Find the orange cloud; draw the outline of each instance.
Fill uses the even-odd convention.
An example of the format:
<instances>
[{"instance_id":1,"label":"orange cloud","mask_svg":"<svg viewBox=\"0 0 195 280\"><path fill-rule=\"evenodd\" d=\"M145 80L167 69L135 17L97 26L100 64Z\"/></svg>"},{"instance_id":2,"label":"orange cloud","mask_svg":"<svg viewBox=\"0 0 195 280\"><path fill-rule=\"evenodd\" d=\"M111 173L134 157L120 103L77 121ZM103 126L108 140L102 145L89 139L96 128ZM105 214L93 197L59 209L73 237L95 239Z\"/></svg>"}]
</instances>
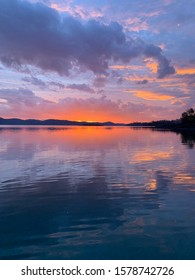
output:
<instances>
[{"instance_id":1,"label":"orange cloud","mask_svg":"<svg viewBox=\"0 0 195 280\"><path fill-rule=\"evenodd\" d=\"M147 62L146 65L153 73L157 73L158 68L158 64L154 62Z\"/></svg>"},{"instance_id":2,"label":"orange cloud","mask_svg":"<svg viewBox=\"0 0 195 280\"><path fill-rule=\"evenodd\" d=\"M155 92L147 91L136 91L136 93L134 95L139 98L146 100L153 101L165 101L169 100L174 99L174 97L169 95L159 94ZM129 91L127 92L131 92L133 91Z\"/></svg>"},{"instance_id":3,"label":"orange cloud","mask_svg":"<svg viewBox=\"0 0 195 280\"><path fill-rule=\"evenodd\" d=\"M183 75L188 75L186 74L190 75L195 74L195 68L178 68L176 72L178 73L176 74Z\"/></svg>"}]
</instances>

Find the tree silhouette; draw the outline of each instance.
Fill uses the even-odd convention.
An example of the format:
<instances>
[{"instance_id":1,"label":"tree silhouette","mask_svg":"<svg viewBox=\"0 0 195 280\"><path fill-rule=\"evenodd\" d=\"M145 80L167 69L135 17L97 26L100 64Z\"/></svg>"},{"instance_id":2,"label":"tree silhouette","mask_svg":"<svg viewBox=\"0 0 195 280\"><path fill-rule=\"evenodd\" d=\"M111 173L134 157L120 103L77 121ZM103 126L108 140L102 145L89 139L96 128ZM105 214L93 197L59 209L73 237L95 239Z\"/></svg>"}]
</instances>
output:
<instances>
[{"instance_id":1,"label":"tree silhouette","mask_svg":"<svg viewBox=\"0 0 195 280\"><path fill-rule=\"evenodd\" d=\"M186 111L182 113L181 117L181 121L183 124L190 125L195 125L195 112L193 108L191 108Z\"/></svg>"}]
</instances>

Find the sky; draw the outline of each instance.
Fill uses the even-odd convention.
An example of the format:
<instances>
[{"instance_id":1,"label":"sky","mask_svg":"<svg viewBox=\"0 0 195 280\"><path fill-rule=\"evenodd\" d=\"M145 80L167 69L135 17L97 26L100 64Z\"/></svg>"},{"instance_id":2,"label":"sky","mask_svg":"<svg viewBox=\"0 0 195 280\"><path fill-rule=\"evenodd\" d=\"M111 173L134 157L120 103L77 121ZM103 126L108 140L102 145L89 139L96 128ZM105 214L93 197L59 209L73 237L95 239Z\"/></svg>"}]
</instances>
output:
<instances>
[{"instance_id":1,"label":"sky","mask_svg":"<svg viewBox=\"0 0 195 280\"><path fill-rule=\"evenodd\" d=\"M179 118L182 112L195 105L195 38L194 34L195 26L195 0L104 0L0 0L0 117L9 118L64 119L82 121L110 121L127 123L137 121L147 121Z\"/></svg>"}]
</instances>

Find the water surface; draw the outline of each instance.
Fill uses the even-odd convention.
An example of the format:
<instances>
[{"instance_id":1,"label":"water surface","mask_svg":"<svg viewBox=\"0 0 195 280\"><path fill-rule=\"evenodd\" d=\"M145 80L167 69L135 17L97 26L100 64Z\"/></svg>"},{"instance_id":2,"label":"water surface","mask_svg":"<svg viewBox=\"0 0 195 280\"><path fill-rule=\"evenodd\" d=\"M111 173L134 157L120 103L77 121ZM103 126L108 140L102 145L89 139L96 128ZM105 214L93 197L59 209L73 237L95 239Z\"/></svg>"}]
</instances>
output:
<instances>
[{"instance_id":1,"label":"water surface","mask_svg":"<svg viewBox=\"0 0 195 280\"><path fill-rule=\"evenodd\" d=\"M193 147L193 141L171 132L153 131L149 129L136 129L125 127L106 128L100 127L0 127L0 259L195 259L195 151Z\"/></svg>"}]
</instances>

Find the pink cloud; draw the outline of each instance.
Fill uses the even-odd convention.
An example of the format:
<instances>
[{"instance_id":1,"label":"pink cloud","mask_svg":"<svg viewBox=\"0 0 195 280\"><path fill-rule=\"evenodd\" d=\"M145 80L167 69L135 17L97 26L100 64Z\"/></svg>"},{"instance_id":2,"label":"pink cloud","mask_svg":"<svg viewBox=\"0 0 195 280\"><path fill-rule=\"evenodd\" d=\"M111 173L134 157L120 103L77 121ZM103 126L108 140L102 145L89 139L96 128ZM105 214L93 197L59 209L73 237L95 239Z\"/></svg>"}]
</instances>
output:
<instances>
[{"instance_id":1,"label":"pink cloud","mask_svg":"<svg viewBox=\"0 0 195 280\"><path fill-rule=\"evenodd\" d=\"M140 19L142 18L134 17L136 18L130 18L123 21L122 22L125 28L131 31L138 32L142 30L148 30L149 28L148 23L144 20Z\"/></svg>"},{"instance_id":2,"label":"pink cloud","mask_svg":"<svg viewBox=\"0 0 195 280\"><path fill-rule=\"evenodd\" d=\"M103 16L103 12L99 10L91 9L93 8L87 9L85 7L78 5L73 5L72 2L68 2L70 3L66 3L66 6L64 3L58 4L60 3L52 3L50 6L51 8L56 10L59 12L66 12L73 16L78 16L83 19L88 19L101 17Z\"/></svg>"}]
</instances>

